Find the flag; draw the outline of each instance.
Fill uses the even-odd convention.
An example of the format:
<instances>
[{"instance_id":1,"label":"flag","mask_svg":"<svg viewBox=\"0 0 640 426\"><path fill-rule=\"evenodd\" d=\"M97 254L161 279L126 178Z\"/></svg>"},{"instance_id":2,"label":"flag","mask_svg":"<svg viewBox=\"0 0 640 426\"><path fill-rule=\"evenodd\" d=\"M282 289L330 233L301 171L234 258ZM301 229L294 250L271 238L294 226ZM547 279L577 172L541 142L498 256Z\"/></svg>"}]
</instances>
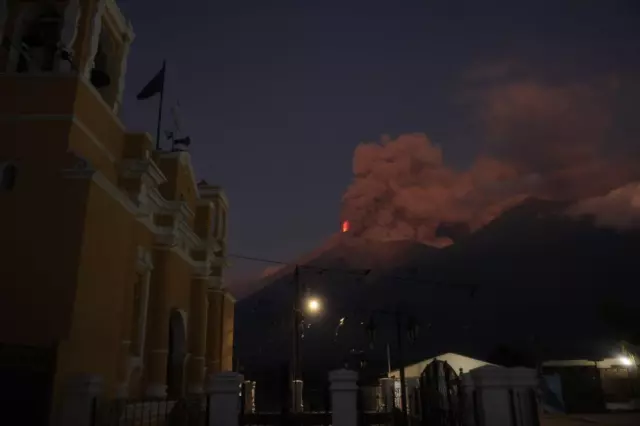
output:
<instances>
[{"instance_id":1,"label":"flag","mask_svg":"<svg viewBox=\"0 0 640 426\"><path fill-rule=\"evenodd\" d=\"M163 92L164 88L165 75L165 71L166 67L164 62L161 69L146 85L139 93L137 96L137 100L145 100L150 98L159 93Z\"/></svg>"}]
</instances>

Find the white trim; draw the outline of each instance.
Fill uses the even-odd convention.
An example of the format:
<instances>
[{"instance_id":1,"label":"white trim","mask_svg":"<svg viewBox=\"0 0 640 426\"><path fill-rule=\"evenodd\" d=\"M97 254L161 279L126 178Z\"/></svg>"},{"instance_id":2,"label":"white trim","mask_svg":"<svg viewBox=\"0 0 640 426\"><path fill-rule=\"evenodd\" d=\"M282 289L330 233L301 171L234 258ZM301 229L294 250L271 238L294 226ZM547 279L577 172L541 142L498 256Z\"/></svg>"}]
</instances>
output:
<instances>
[{"instance_id":1,"label":"white trim","mask_svg":"<svg viewBox=\"0 0 640 426\"><path fill-rule=\"evenodd\" d=\"M94 62L97 51L102 28L102 17L104 13L106 4L105 0L98 0L92 13L91 20L88 56L87 56L82 75L87 79L90 79L91 72L94 67Z\"/></svg>"},{"instance_id":2,"label":"white trim","mask_svg":"<svg viewBox=\"0 0 640 426\"><path fill-rule=\"evenodd\" d=\"M117 30L126 35L130 37L133 33L131 23L127 21L124 15L117 4L114 0L106 0L106 10L113 19L117 27Z\"/></svg>"},{"instance_id":3,"label":"white trim","mask_svg":"<svg viewBox=\"0 0 640 426\"><path fill-rule=\"evenodd\" d=\"M63 20L63 27L60 36L60 42L63 48L73 55L73 46L77 37L79 20L81 16L81 9L79 4L79 0L68 0L67 4L64 11Z\"/></svg>"},{"instance_id":4,"label":"white trim","mask_svg":"<svg viewBox=\"0 0 640 426\"><path fill-rule=\"evenodd\" d=\"M61 170L63 174L69 178L90 179L117 201L129 212L136 216L138 221L154 234L155 238L154 248L167 249L177 254L193 268L195 273L208 274L211 269L211 263L217 259L209 249L206 261L195 261L188 251L208 248L207 242L199 238L183 220L176 218L177 223L170 227L160 227L154 224L149 213L145 213L142 209L121 190L110 181L100 172L95 170L87 160L79 157L77 163L72 169ZM161 196L154 201L163 202ZM184 241L186 248L180 246ZM150 193L157 191L156 187Z\"/></svg>"},{"instance_id":5,"label":"white trim","mask_svg":"<svg viewBox=\"0 0 640 426\"><path fill-rule=\"evenodd\" d=\"M121 176L125 178L140 178L145 175L149 176L153 185L158 186L168 181L166 177L158 166L151 158L142 160L136 159L125 159L120 162L119 167Z\"/></svg>"}]
</instances>

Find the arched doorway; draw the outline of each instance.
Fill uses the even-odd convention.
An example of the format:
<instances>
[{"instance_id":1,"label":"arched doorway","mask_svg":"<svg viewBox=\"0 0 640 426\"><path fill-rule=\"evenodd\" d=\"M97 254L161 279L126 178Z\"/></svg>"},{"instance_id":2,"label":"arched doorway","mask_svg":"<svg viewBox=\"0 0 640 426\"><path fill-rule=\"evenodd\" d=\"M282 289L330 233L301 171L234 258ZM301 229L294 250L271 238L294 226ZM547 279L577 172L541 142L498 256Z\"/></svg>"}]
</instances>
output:
<instances>
[{"instance_id":1,"label":"arched doorway","mask_svg":"<svg viewBox=\"0 0 640 426\"><path fill-rule=\"evenodd\" d=\"M186 335L184 318L181 312L174 308L171 312L169 322L169 346L167 362L167 392L169 397L176 398L182 396L184 388L183 384L184 370L184 362L186 354Z\"/></svg>"}]
</instances>

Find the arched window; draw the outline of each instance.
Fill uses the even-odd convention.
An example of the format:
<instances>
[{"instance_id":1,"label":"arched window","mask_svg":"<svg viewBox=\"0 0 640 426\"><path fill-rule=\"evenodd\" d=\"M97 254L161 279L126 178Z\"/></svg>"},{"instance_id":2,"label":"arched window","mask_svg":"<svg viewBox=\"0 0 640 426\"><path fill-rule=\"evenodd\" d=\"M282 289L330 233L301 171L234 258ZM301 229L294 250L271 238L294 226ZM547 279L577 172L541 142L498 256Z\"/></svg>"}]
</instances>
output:
<instances>
[{"instance_id":1,"label":"arched window","mask_svg":"<svg viewBox=\"0 0 640 426\"><path fill-rule=\"evenodd\" d=\"M16 182L17 174L17 167L12 163L0 163L0 190L9 191L13 190L15 186Z\"/></svg>"}]
</instances>

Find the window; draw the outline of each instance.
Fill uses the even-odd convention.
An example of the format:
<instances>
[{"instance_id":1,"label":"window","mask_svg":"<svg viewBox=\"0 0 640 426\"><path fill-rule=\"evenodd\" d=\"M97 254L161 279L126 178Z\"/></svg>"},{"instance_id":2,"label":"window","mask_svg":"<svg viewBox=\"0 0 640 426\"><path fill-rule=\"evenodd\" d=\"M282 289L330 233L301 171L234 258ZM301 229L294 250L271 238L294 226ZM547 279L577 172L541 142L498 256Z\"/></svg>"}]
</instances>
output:
<instances>
[{"instance_id":1,"label":"window","mask_svg":"<svg viewBox=\"0 0 640 426\"><path fill-rule=\"evenodd\" d=\"M0 190L6 191L10 191L14 189L16 183L17 171L17 167L12 163L0 163Z\"/></svg>"}]
</instances>

